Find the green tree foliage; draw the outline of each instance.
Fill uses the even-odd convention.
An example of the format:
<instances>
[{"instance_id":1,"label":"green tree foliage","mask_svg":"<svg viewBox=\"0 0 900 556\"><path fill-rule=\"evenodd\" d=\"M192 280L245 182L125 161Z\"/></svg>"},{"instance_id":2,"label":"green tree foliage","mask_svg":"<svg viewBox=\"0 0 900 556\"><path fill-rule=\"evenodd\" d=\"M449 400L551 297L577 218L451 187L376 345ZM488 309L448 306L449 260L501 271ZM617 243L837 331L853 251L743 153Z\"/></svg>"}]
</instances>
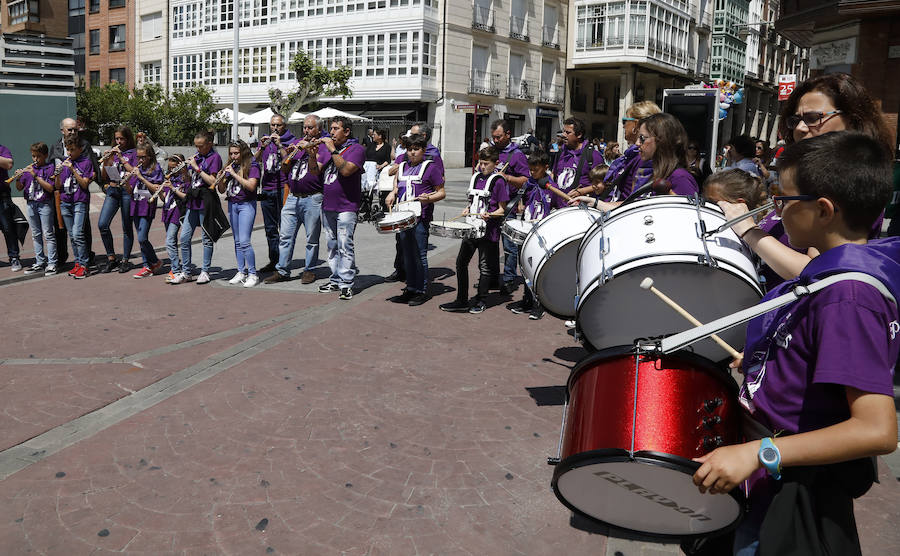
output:
<instances>
[{"instance_id":1,"label":"green tree foliage","mask_svg":"<svg viewBox=\"0 0 900 556\"><path fill-rule=\"evenodd\" d=\"M316 104L321 97L329 97L340 96L344 98L352 96L352 91L348 83L352 75L352 68L348 66L341 66L334 69L329 69L318 64L312 59L306 51L300 49L291 61L290 68L294 73L298 83L298 88L287 93L275 88L269 90L269 94L273 111L286 116L305 107Z\"/></svg>"},{"instance_id":2,"label":"green tree foliage","mask_svg":"<svg viewBox=\"0 0 900 556\"><path fill-rule=\"evenodd\" d=\"M229 125L216 115L215 102L211 90L203 86L176 90L169 94L157 85L147 85L130 91L125 85L113 82L104 86L77 90L76 100L78 117L84 122L89 140L96 144L101 141L112 145L115 128L121 125L128 125L135 133L142 131L159 145L190 145L196 131L203 129L222 129Z\"/></svg>"}]
</instances>

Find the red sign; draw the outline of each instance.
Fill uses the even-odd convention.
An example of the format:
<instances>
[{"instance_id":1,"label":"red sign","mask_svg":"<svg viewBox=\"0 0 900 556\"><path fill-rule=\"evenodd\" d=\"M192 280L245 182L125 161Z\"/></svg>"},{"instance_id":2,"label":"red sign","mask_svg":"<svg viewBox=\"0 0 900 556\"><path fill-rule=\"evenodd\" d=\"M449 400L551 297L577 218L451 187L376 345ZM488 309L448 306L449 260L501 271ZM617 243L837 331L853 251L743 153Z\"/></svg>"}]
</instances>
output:
<instances>
[{"instance_id":1,"label":"red sign","mask_svg":"<svg viewBox=\"0 0 900 556\"><path fill-rule=\"evenodd\" d=\"M796 86L796 74L785 74L783 75L779 75L778 85L779 89L778 100L781 101L787 100Z\"/></svg>"}]
</instances>

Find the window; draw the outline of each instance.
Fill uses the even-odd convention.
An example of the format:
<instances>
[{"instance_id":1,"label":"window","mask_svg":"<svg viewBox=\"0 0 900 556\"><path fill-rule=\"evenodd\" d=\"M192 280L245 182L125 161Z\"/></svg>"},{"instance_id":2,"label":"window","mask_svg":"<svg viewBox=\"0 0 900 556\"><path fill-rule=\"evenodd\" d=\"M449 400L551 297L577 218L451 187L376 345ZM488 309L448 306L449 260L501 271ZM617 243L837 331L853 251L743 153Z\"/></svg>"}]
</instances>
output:
<instances>
[{"instance_id":1,"label":"window","mask_svg":"<svg viewBox=\"0 0 900 556\"><path fill-rule=\"evenodd\" d=\"M100 87L100 71L90 71L89 79L90 87Z\"/></svg>"},{"instance_id":2,"label":"window","mask_svg":"<svg viewBox=\"0 0 900 556\"><path fill-rule=\"evenodd\" d=\"M199 35L201 31L200 16L202 8L201 3L197 2L172 7L172 20L171 24L172 32L172 38L190 37ZM233 13L228 13L230 19L228 24L229 28L233 28ZM222 3L223 13L225 8L226 4L234 4L229 2Z\"/></svg>"},{"instance_id":3,"label":"window","mask_svg":"<svg viewBox=\"0 0 900 556\"><path fill-rule=\"evenodd\" d=\"M94 55L99 54L100 50L100 29L93 29L89 31L89 40L88 42L89 54Z\"/></svg>"},{"instance_id":4,"label":"window","mask_svg":"<svg viewBox=\"0 0 900 556\"><path fill-rule=\"evenodd\" d=\"M126 68L111 68L109 71L109 82L116 82L125 84L126 80Z\"/></svg>"},{"instance_id":5,"label":"window","mask_svg":"<svg viewBox=\"0 0 900 556\"><path fill-rule=\"evenodd\" d=\"M437 75L436 67L437 61L437 35L432 33L423 33L422 67L422 74L424 75L433 77Z\"/></svg>"},{"instance_id":6,"label":"window","mask_svg":"<svg viewBox=\"0 0 900 556\"><path fill-rule=\"evenodd\" d=\"M72 16L85 15L85 0L68 0L68 15ZM10 11L11 11L13 2L9 2ZM39 4L36 0L33 4Z\"/></svg>"},{"instance_id":7,"label":"window","mask_svg":"<svg viewBox=\"0 0 900 556\"><path fill-rule=\"evenodd\" d=\"M347 37L346 42L346 62L353 70L353 77L362 77L364 68L364 59L363 55L364 47L364 37L359 36L355 37Z\"/></svg>"},{"instance_id":8,"label":"window","mask_svg":"<svg viewBox=\"0 0 900 556\"><path fill-rule=\"evenodd\" d=\"M161 83L161 61L150 62L142 64L142 82L145 84L157 84Z\"/></svg>"},{"instance_id":9,"label":"window","mask_svg":"<svg viewBox=\"0 0 900 556\"><path fill-rule=\"evenodd\" d=\"M384 76L384 49L385 35L381 34L379 35L368 35L367 40L366 76Z\"/></svg>"},{"instance_id":10,"label":"window","mask_svg":"<svg viewBox=\"0 0 900 556\"><path fill-rule=\"evenodd\" d=\"M123 23L122 25L109 26L109 52L125 50L126 35L125 26Z\"/></svg>"},{"instance_id":11,"label":"window","mask_svg":"<svg viewBox=\"0 0 900 556\"><path fill-rule=\"evenodd\" d=\"M388 65L388 75L398 75L403 76L407 75L407 71L408 63L407 59L408 45L408 37L409 33L405 32L399 33L389 33L389 40Z\"/></svg>"},{"instance_id":12,"label":"window","mask_svg":"<svg viewBox=\"0 0 900 556\"><path fill-rule=\"evenodd\" d=\"M8 10L10 25L28 22L40 22L39 5L38 0L11 0L8 4ZM82 9L81 13L83 13L83 1L82 4Z\"/></svg>"},{"instance_id":13,"label":"window","mask_svg":"<svg viewBox=\"0 0 900 556\"><path fill-rule=\"evenodd\" d=\"M73 49L76 56L83 56L85 53L85 35L84 31L79 33L75 33L70 35L73 41Z\"/></svg>"},{"instance_id":14,"label":"window","mask_svg":"<svg viewBox=\"0 0 900 556\"><path fill-rule=\"evenodd\" d=\"M178 56L172 58L172 86L175 88L183 88L193 86L200 82L200 72L201 68L200 64L202 57L199 53L190 55Z\"/></svg>"},{"instance_id":15,"label":"window","mask_svg":"<svg viewBox=\"0 0 900 556\"><path fill-rule=\"evenodd\" d=\"M162 12L155 12L157 13L148 14L141 16L141 41L148 41L158 39L162 37Z\"/></svg>"},{"instance_id":16,"label":"window","mask_svg":"<svg viewBox=\"0 0 900 556\"><path fill-rule=\"evenodd\" d=\"M100 11L100 0L90 0L89 7L89 9L90 13L96 13Z\"/></svg>"},{"instance_id":17,"label":"window","mask_svg":"<svg viewBox=\"0 0 900 556\"><path fill-rule=\"evenodd\" d=\"M125 7L125 0L109 0L109 7L110 9L114 8Z\"/></svg>"}]
</instances>

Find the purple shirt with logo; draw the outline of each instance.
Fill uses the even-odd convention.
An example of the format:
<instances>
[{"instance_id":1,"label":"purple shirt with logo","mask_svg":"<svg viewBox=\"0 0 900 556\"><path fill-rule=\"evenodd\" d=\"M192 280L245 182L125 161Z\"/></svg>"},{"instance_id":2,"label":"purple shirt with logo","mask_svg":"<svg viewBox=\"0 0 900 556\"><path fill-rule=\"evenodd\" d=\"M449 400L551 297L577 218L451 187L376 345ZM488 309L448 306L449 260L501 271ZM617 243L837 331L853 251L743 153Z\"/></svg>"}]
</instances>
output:
<instances>
[{"instance_id":1,"label":"purple shirt with logo","mask_svg":"<svg viewBox=\"0 0 900 556\"><path fill-rule=\"evenodd\" d=\"M182 215L177 203L178 198L175 193L170 190L166 190L159 196L163 197L162 214L162 222L165 224L178 223ZM184 193L188 187L179 171L179 174L171 177L170 181L173 187Z\"/></svg>"},{"instance_id":2,"label":"purple shirt with logo","mask_svg":"<svg viewBox=\"0 0 900 556\"><path fill-rule=\"evenodd\" d=\"M498 167L501 167L508 162L509 164L505 169L503 173L514 177L528 177L530 174L526 155L520 150L517 144L510 142L499 154L499 160ZM512 198L519 188L509 184L510 190L510 198Z\"/></svg>"},{"instance_id":3,"label":"purple shirt with logo","mask_svg":"<svg viewBox=\"0 0 900 556\"><path fill-rule=\"evenodd\" d=\"M9 173L7 169L3 168L0 168L0 195L7 195L11 194L11 186L5 182L9 177ZM0 145L0 157L12 159L13 158L10 150L3 145Z\"/></svg>"},{"instance_id":4,"label":"purple shirt with logo","mask_svg":"<svg viewBox=\"0 0 900 556\"><path fill-rule=\"evenodd\" d=\"M287 171L288 175L288 183L292 193L298 195L308 195L323 192L322 175L309 172L309 155L307 151L302 150L293 157L296 159ZM317 154L317 161L322 168L331 160L331 155L325 144L319 144Z\"/></svg>"},{"instance_id":5,"label":"purple shirt with logo","mask_svg":"<svg viewBox=\"0 0 900 556\"><path fill-rule=\"evenodd\" d=\"M64 166L59 175L59 180L62 185L62 189L60 197L61 202L69 203L78 202L89 203L90 196L89 192L81 187L77 182L71 168ZM92 161L85 151L80 156L71 163L77 170L82 177L90 179L94 178L94 169Z\"/></svg>"},{"instance_id":6,"label":"purple shirt with logo","mask_svg":"<svg viewBox=\"0 0 900 556\"><path fill-rule=\"evenodd\" d=\"M343 212L358 212L361 196L361 179L363 174L362 170L365 159L365 148L353 138L349 138L343 145L335 150L345 161L357 165L357 170L349 176L342 176L333 162L333 157L330 157L329 163L323 170L324 197L323 198L322 211Z\"/></svg>"},{"instance_id":7,"label":"purple shirt with logo","mask_svg":"<svg viewBox=\"0 0 900 556\"><path fill-rule=\"evenodd\" d=\"M428 142L424 154L424 160L431 160L435 166L439 168L439 172L442 177L445 175L445 170L442 158L439 149ZM397 155L394 161L394 164L399 164L407 160L405 150L401 154Z\"/></svg>"},{"instance_id":8,"label":"purple shirt with logo","mask_svg":"<svg viewBox=\"0 0 900 556\"><path fill-rule=\"evenodd\" d=\"M124 175L127 171L124 164L126 162L133 167L138 165L138 161L136 151L134 148L125 151L120 154L116 154L112 156L113 163L112 166L115 166L120 175ZM139 180L135 177L131 177L128 182L131 187L134 187ZM117 183L113 185L118 185L118 181Z\"/></svg>"},{"instance_id":9,"label":"purple shirt with logo","mask_svg":"<svg viewBox=\"0 0 900 556\"><path fill-rule=\"evenodd\" d=\"M223 166L221 156L213 149L212 149L205 155L200 154L198 150L196 154L196 161L201 171L205 172L209 175L215 177ZM190 187L193 189L210 186L200 177L200 172L194 172L191 166L189 166L191 177L191 182ZM202 198L188 200L187 208L191 210L204 210Z\"/></svg>"},{"instance_id":10,"label":"purple shirt with logo","mask_svg":"<svg viewBox=\"0 0 900 556\"><path fill-rule=\"evenodd\" d=\"M576 187L591 186L589 174L591 168L598 166L605 165L601 153L596 149L592 149L592 153L591 160L587 160L584 165L578 184L574 183L575 174L577 170L584 148L590 147L589 141L583 141L581 148L576 150L572 149L567 146L563 146L554 169L554 173L555 179L562 191L567 192Z\"/></svg>"},{"instance_id":11,"label":"purple shirt with logo","mask_svg":"<svg viewBox=\"0 0 900 556\"><path fill-rule=\"evenodd\" d=\"M549 185L557 188L557 185L548 174L539 180L529 177L525 185L523 196L523 200L525 209L524 220L538 220L547 216L554 207L565 206L565 201L559 196L552 193L546 186Z\"/></svg>"},{"instance_id":12,"label":"purple shirt with logo","mask_svg":"<svg viewBox=\"0 0 900 556\"><path fill-rule=\"evenodd\" d=\"M505 180L497 174L491 187L491 192L485 212L493 212L497 210L501 203L505 203L510 200L509 193L509 187ZM500 238L500 230L503 218L491 218L486 221L485 235L484 238L493 242L498 242ZM484 174L477 174L473 188L482 190L485 189L489 176Z\"/></svg>"},{"instance_id":13,"label":"purple shirt with logo","mask_svg":"<svg viewBox=\"0 0 900 556\"><path fill-rule=\"evenodd\" d=\"M282 170L282 157L279 147L274 141L269 141L263 149L263 153L261 157L262 170L261 183L263 191L275 191L282 187L287 181L285 174ZM296 141L295 137L290 131L286 131L280 138L281 143L284 147Z\"/></svg>"},{"instance_id":14,"label":"purple shirt with logo","mask_svg":"<svg viewBox=\"0 0 900 556\"><path fill-rule=\"evenodd\" d=\"M42 166L34 166L34 176L30 173L26 172L19 178L19 182L23 185L23 195L26 200L32 202L49 202L54 199L51 194L44 190L34 177L39 177L48 182L53 184L52 176L55 170L55 164L49 163Z\"/></svg>"},{"instance_id":15,"label":"purple shirt with logo","mask_svg":"<svg viewBox=\"0 0 900 556\"><path fill-rule=\"evenodd\" d=\"M230 202L236 203L249 202L255 202L257 198L256 190L249 191L235 179L230 178L225 180L226 186L226 194ZM248 179L260 179L261 169L257 163L253 161L248 171Z\"/></svg>"},{"instance_id":16,"label":"purple shirt with logo","mask_svg":"<svg viewBox=\"0 0 900 556\"><path fill-rule=\"evenodd\" d=\"M156 202L150 203L149 199L152 195L148 187L135 176L136 183L133 187L131 209L131 215L151 218L154 216L156 208ZM148 170L141 168L142 175L150 182L158 185L164 181L164 175L159 164L154 161L154 166L152 170Z\"/></svg>"},{"instance_id":17,"label":"purple shirt with logo","mask_svg":"<svg viewBox=\"0 0 900 556\"><path fill-rule=\"evenodd\" d=\"M398 179L398 202L402 202L406 194L406 187L407 183L411 183L412 187L412 193L409 200L413 200L416 196L435 192L437 187L443 184L443 176L439 173L439 169L435 163L431 161L425 161L415 166L410 166L408 162L403 162L401 173L402 177ZM434 207L434 203L422 204L421 221L427 224L433 219ZM422 171L422 177L418 179L411 178L407 179L403 179L403 177L410 176L416 176ZM424 171L421 167L425 165Z\"/></svg>"}]
</instances>

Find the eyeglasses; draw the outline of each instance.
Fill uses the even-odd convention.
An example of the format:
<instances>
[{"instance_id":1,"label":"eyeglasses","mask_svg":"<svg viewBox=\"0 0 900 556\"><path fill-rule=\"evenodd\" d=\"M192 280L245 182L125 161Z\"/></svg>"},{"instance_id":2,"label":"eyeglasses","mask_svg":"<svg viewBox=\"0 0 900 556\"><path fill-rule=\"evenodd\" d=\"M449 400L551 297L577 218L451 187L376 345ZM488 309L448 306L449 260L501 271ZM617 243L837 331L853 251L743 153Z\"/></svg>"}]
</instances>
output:
<instances>
[{"instance_id":1,"label":"eyeglasses","mask_svg":"<svg viewBox=\"0 0 900 556\"><path fill-rule=\"evenodd\" d=\"M820 197L813 195L796 195L792 196L773 196L772 200L776 214L781 215L787 201L795 200L798 201L813 201L818 199Z\"/></svg>"},{"instance_id":2,"label":"eyeglasses","mask_svg":"<svg viewBox=\"0 0 900 556\"><path fill-rule=\"evenodd\" d=\"M653 139L653 137L651 136L638 135L638 141L639 143L643 143L647 141L649 139Z\"/></svg>"},{"instance_id":3,"label":"eyeglasses","mask_svg":"<svg viewBox=\"0 0 900 556\"><path fill-rule=\"evenodd\" d=\"M621 120L621 122L624 126L627 122L632 121L637 121L637 119L635 118L627 117L623 117Z\"/></svg>"},{"instance_id":4,"label":"eyeglasses","mask_svg":"<svg viewBox=\"0 0 900 556\"><path fill-rule=\"evenodd\" d=\"M801 121L809 127L818 126L822 125L836 115L843 112L840 110L827 111L829 112L812 111L801 113L803 114L789 116L786 121L788 129L794 130Z\"/></svg>"}]
</instances>

